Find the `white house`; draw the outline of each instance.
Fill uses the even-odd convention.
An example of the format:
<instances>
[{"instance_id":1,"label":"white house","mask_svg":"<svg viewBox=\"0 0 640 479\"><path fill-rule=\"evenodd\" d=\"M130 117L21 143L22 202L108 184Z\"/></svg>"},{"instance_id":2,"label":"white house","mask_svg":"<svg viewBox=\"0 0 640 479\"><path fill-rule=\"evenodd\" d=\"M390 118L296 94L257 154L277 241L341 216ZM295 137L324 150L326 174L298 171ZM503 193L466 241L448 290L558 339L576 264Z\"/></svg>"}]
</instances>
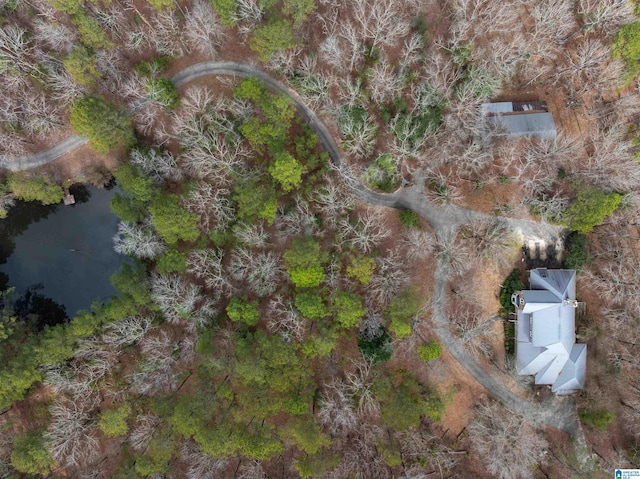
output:
<instances>
[{"instance_id":1,"label":"white house","mask_svg":"<svg viewBox=\"0 0 640 479\"><path fill-rule=\"evenodd\" d=\"M520 291L513 294L511 300L516 308L517 315L516 336L517 373L521 375L535 375L535 384L547 384L552 386L552 391L557 394L569 394L584 388L586 372L586 344L575 344L576 280L576 272L572 270L550 270L540 268L530 271L530 290Z\"/></svg>"}]
</instances>

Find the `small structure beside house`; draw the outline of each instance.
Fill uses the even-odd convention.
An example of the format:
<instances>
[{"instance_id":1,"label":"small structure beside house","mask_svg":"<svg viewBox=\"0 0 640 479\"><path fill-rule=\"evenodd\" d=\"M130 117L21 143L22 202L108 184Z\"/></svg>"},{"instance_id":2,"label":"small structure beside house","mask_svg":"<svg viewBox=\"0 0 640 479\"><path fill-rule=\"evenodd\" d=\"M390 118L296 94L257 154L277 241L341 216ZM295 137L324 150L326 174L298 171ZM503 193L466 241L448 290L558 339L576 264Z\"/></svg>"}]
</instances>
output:
<instances>
[{"instance_id":1,"label":"small structure beside house","mask_svg":"<svg viewBox=\"0 0 640 479\"><path fill-rule=\"evenodd\" d=\"M481 106L481 110L487 121L494 131L494 136L531 136L552 139L556 137L556 129L552 114L548 110L547 103L543 101L533 101L529 102L504 102L486 103Z\"/></svg>"},{"instance_id":2,"label":"small structure beside house","mask_svg":"<svg viewBox=\"0 0 640 479\"><path fill-rule=\"evenodd\" d=\"M512 296L511 301L517 310L516 338L517 373L521 375L535 375L535 384L550 384L553 392L560 395L573 393L584 388L586 373L586 344L575 344L575 321L577 304L576 297L576 270L548 270L544 267L530 271L530 290L516 291Z\"/></svg>"}]
</instances>

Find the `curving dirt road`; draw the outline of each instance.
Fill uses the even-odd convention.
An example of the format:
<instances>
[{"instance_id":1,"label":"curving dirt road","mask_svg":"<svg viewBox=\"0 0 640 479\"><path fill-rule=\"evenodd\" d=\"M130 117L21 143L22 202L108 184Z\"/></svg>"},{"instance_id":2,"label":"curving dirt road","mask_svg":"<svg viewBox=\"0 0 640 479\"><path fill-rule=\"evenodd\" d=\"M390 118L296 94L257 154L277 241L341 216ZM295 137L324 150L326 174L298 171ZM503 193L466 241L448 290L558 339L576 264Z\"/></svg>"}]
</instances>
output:
<instances>
[{"instance_id":1,"label":"curving dirt road","mask_svg":"<svg viewBox=\"0 0 640 479\"><path fill-rule=\"evenodd\" d=\"M424 218L432 226L441 245L451 245L460 226L478 219L496 219L526 237L533 235L554 242L561 232L561 228L543 223L494 216L451 205L436 205L430 202L424 192L424 181L417 176L413 186L400 189L391 195L371 191L352 175L332 135L326 126L302 100L297 93L262 71L250 65L234 62L204 62L187 67L171 78L177 88L206 75L223 75L258 78L272 89L288 96L295 104L298 111L318 135L320 142L331 158L334 167L341 175L357 197L365 202L380 206L412 210ZM490 394L504 403L507 407L540 425L549 426L569 433L579 445L584 445L584 439L572 398L554 398L543 404L532 403L518 396L501 384L466 352L462 345L451 332L446 314L446 295L450 264L445 254L438 256L436 263L432 315L436 327L435 331L441 342L451 354ZM85 143L88 139L74 136L55 146L30 157L17 159L11 166L0 161L0 166L14 170L29 169L53 160Z\"/></svg>"},{"instance_id":2,"label":"curving dirt road","mask_svg":"<svg viewBox=\"0 0 640 479\"><path fill-rule=\"evenodd\" d=\"M21 171L31 169L46 164L79 147L88 142L88 138L72 135L60 143L32 155L19 158L7 158L0 155L0 167L12 171Z\"/></svg>"}]
</instances>

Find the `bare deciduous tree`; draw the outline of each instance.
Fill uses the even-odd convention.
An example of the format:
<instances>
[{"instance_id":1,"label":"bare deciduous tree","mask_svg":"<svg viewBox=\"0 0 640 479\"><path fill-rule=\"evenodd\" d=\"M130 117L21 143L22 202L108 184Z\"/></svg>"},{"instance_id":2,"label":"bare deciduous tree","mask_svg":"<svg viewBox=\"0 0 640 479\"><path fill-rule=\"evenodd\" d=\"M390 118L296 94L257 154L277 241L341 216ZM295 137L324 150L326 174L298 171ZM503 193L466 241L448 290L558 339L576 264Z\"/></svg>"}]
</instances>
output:
<instances>
[{"instance_id":1,"label":"bare deciduous tree","mask_svg":"<svg viewBox=\"0 0 640 479\"><path fill-rule=\"evenodd\" d=\"M470 223L461 231L461 235L470 250L470 256L476 255L479 260L500 266L506 266L512 263L519 248L518 242L512 231L502 222L496 219L488 220L477 220Z\"/></svg>"},{"instance_id":2,"label":"bare deciduous tree","mask_svg":"<svg viewBox=\"0 0 640 479\"><path fill-rule=\"evenodd\" d=\"M432 172L426 179L428 197L438 204L450 204L460 200L462 193L456 184L457 182L452 178L450 174L445 175L443 172Z\"/></svg>"},{"instance_id":3,"label":"bare deciduous tree","mask_svg":"<svg viewBox=\"0 0 640 479\"><path fill-rule=\"evenodd\" d=\"M166 320L171 323L178 323L185 320L198 326L206 325L216 312L214 306L215 298L205 298L197 285L188 282L187 278L175 274L167 275L155 274L151 280L151 295L153 300L160 308Z\"/></svg>"},{"instance_id":4,"label":"bare deciduous tree","mask_svg":"<svg viewBox=\"0 0 640 479\"><path fill-rule=\"evenodd\" d=\"M254 224L249 224L241 222L234 225L232 229L234 235L238 242L244 246L251 248L264 248L270 244L270 237L268 232L264 230L264 227L262 223Z\"/></svg>"},{"instance_id":5,"label":"bare deciduous tree","mask_svg":"<svg viewBox=\"0 0 640 479\"><path fill-rule=\"evenodd\" d=\"M386 256L376 258L376 267L372 281L368 284L367 297L372 303L377 305L382 308L389 304L393 297L398 294L403 287L407 285L409 278L405 264L398 252L395 251Z\"/></svg>"},{"instance_id":6,"label":"bare deciduous tree","mask_svg":"<svg viewBox=\"0 0 640 479\"><path fill-rule=\"evenodd\" d=\"M183 446L181 457L187 465L186 479L217 479L222 473L229 463L229 459L221 459L215 458L203 453L195 442L191 440L186 440Z\"/></svg>"},{"instance_id":7,"label":"bare deciduous tree","mask_svg":"<svg viewBox=\"0 0 640 479\"><path fill-rule=\"evenodd\" d=\"M633 5L624 0L580 0L578 3L578 13L584 20L584 27L588 29L597 28L605 32L614 32L618 30L621 25L633 22L636 19L633 11Z\"/></svg>"},{"instance_id":8,"label":"bare deciduous tree","mask_svg":"<svg viewBox=\"0 0 640 479\"><path fill-rule=\"evenodd\" d=\"M291 302L286 300L280 295L276 295L269 301L267 311L267 327L270 332L280 335L285 341L301 341L304 337L307 327L307 323Z\"/></svg>"},{"instance_id":9,"label":"bare deciduous tree","mask_svg":"<svg viewBox=\"0 0 640 479\"><path fill-rule=\"evenodd\" d=\"M9 67L15 68L25 73L30 72L34 67L29 56L34 52L35 47L30 39L29 31L13 24L9 24L0 29L0 67L5 71L9 70Z\"/></svg>"},{"instance_id":10,"label":"bare deciduous tree","mask_svg":"<svg viewBox=\"0 0 640 479\"><path fill-rule=\"evenodd\" d=\"M530 13L535 22L534 30L532 33L532 40L538 44L542 44L550 42L561 44L575 27L576 21L576 17L574 13L574 6L572 2L567 0L551 0L543 2L534 2L531 8Z\"/></svg>"},{"instance_id":11,"label":"bare deciduous tree","mask_svg":"<svg viewBox=\"0 0 640 479\"><path fill-rule=\"evenodd\" d=\"M178 385L178 381L177 374L174 370L175 361L172 357L164 358L157 356L150 358L142 358L136 371L126 377L130 384L130 390L135 393L144 395L153 396L161 393L166 394L176 389Z\"/></svg>"},{"instance_id":12,"label":"bare deciduous tree","mask_svg":"<svg viewBox=\"0 0 640 479\"><path fill-rule=\"evenodd\" d=\"M435 237L429 232L415 228L411 228L402 232L402 249L406 254L408 259L412 261L422 261L432 256L436 245Z\"/></svg>"},{"instance_id":13,"label":"bare deciduous tree","mask_svg":"<svg viewBox=\"0 0 640 479\"><path fill-rule=\"evenodd\" d=\"M339 219L347 215L354 208L354 197L346 192L343 184L337 182L335 178L330 175L326 175L323 179L322 185L315 194L315 201L319 206L324 216L324 220L336 226Z\"/></svg>"},{"instance_id":14,"label":"bare deciduous tree","mask_svg":"<svg viewBox=\"0 0 640 479\"><path fill-rule=\"evenodd\" d=\"M235 219L235 209L230 198L230 191L223 188L217 188L206 182L200 182L190 195L186 201L186 208L193 213L200 215L200 225L203 230L224 231Z\"/></svg>"},{"instance_id":15,"label":"bare deciduous tree","mask_svg":"<svg viewBox=\"0 0 640 479\"><path fill-rule=\"evenodd\" d=\"M165 180L169 180L179 182L182 178L182 173L177 164L173 156L169 151L152 148L144 150L136 148L131 150L130 154L130 159L131 163L141 168L147 175L152 177L156 182L161 183Z\"/></svg>"},{"instance_id":16,"label":"bare deciduous tree","mask_svg":"<svg viewBox=\"0 0 640 479\"><path fill-rule=\"evenodd\" d=\"M221 47L226 37L226 35L217 15L212 6L211 2L200 0L195 0L190 8L185 15L185 22L184 31L188 41L191 45L192 49L206 55L215 56L217 49Z\"/></svg>"},{"instance_id":17,"label":"bare deciduous tree","mask_svg":"<svg viewBox=\"0 0 640 479\"><path fill-rule=\"evenodd\" d=\"M329 433L333 436L338 436L342 437L356 429L359 421L355 409L354 398L349 392L344 382L337 380L325 386L325 390L320 401L320 409L318 415L319 422L328 429Z\"/></svg>"},{"instance_id":18,"label":"bare deciduous tree","mask_svg":"<svg viewBox=\"0 0 640 479\"><path fill-rule=\"evenodd\" d=\"M381 241L390 236L391 232L386 226L384 219L382 217L383 213L378 209L368 209L357 217L356 221L351 221L348 217L339 222L339 232L342 242L347 241L365 253L369 253L373 247L377 246Z\"/></svg>"},{"instance_id":19,"label":"bare deciduous tree","mask_svg":"<svg viewBox=\"0 0 640 479\"><path fill-rule=\"evenodd\" d=\"M195 142L186 148L179 158L185 171L195 178L208 180L224 187L230 185L230 172L244 165L244 161L249 153L241 142L230 143L229 136L223 133L209 130L205 133L192 132L199 135L186 142ZM181 141L185 142L185 136L181 136Z\"/></svg>"},{"instance_id":20,"label":"bare deciduous tree","mask_svg":"<svg viewBox=\"0 0 640 479\"><path fill-rule=\"evenodd\" d=\"M44 435L49 451L54 459L66 467L76 467L89 464L96 460L98 453L98 442L95 437L98 430L90 412L97 406L96 402L90 400L86 401L59 399L50 406L51 421L47 430Z\"/></svg>"},{"instance_id":21,"label":"bare deciduous tree","mask_svg":"<svg viewBox=\"0 0 640 479\"><path fill-rule=\"evenodd\" d=\"M123 222L118 223L118 233L113 237L114 249L117 253L136 257L142 259L152 259L157 257L163 253L166 249L166 245L149 225L133 224Z\"/></svg>"},{"instance_id":22,"label":"bare deciduous tree","mask_svg":"<svg viewBox=\"0 0 640 479\"><path fill-rule=\"evenodd\" d=\"M337 121L345 149L356 158L363 158L372 153L374 144L376 138L377 126L368 111L360 106L356 106L357 111L352 109L340 109Z\"/></svg>"},{"instance_id":23,"label":"bare deciduous tree","mask_svg":"<svg viewBox=\"0 0 640 479\"><path fill-rule=\"evenodd\" d=\"M143 452L146 448L150 440L152 439L155 432L162 423L162 419L159 417L152 414L146 414L140 415L136 418L136 425L131 430L129 437L129 442L134 450L138 452Z\"/></svg>"},{"instance_id":24,"label":"bare deciduous tree","mask_svg":"<svg viewBox=\"0 0 640 479\"><path fill-rule=\"evenodd\" d=\"M175 57L181 57L190 53L190 49L186 41L187 40L183 32L183 22L180 12L176 9L164 9L160 11L156 11L149 24L151 27L148 31L149 42L153 45L159 54Z\"/></svg>"},{"instance_id":25,"label":"bare deciduous tree","mask_svg":"<svg viewBox=\"0 0 640 479\"><path fill-rule=\"evenodd\" d=\"M308 202L300 195L296 195L295 200L295 209L288 211L283 207L279 208L276 216L275 223L280 235L284 238L299 235L303 233L310 234L317 230L318 224L316 213Z\"/></svg>"},{"instance_id":26,"label":"bare deciduous tree","mask_svg":"<svg viewBox=\"0 0 640 479\"><path fill-rule=\"evenodd\" d=\"M467 427L469 434L470 446L484 462L489 473L500 479L510 479L516 477L524 479L533 477L533 470L532 465L537 463L547 447L546 441L536 432L534 428L521 417L505 408L495 401L483 400L477 404L475 418ZM514 438L517 438L517 447L514 448Z\"/></svg>"},{"instance_id":27,"label":"bare deciduous tree","mask_svg":"<svg viewBox=\"0 0 640 479\"><path fill-rule=\"evenodd\" d=\"M238 479L266 479L267 475L260 461L255 460L246 462L241 465L238 470Z\"/></svg>"},{"instance_id":28,"label":"bare deciduous tree","mask_svg":"<svg viewBox=\"0 0 640 479\"><path fill-rule=\"evenodd\" d=\"M135 343L143 337L151 327L152 322L151 318L143 316L130 316L121 321L115 322L106 327L100 338L106 344L118 350L121 346Z\"/></svg>"},{"instance_id":29,"label":"bare deciduous tree","mask_svg":"<svg viewBox=\"0 0 640 479\"><path fill-rule=\"evenodd\" d=\"M187 259L188 272L197 278L205 281L205 287L218 295L233 292L234 288L230 282L222 265L224 254L223 250L215 249L204 249L190 252Z\"/></svg>"},{"instance_id":30,"label":"bare deciduous tree","mask_svg":"<svg viewBox=\"0 0 640 479\"><path fill-rule=\"evenodd\" d=\"M379 105L387 103L394 99L398 95L402 88L402 80L387 59L382 58L368 73L368 88L372 99Z\"/></svg>"},{"instance_id":31,"label":"bare deciduous tree","mask_svg":"<svg viewBox=\"0 0 640 479\"><path fill-rule=\"evenodd\" d=\"M48 365L42 368L45 374L43 383L52 388L56 392L60 394L68 394L75 398L85 397L91 393L92 379L85 374L81 374L77 365L71 365L63 364L61 365Z\"/></svg>"},{"instance_id":32,"label":"bare deciduous tree","mask_svg":"<svg viewBox=\"0 0 640 479\"><path fill-rule=\"evenodd\" d=\"M409 428L398 435L401 446L403 458L414 464L407 472L407 478L417 478L422 477L417 473L422 472L425 478L432 474L433 471L437 472L441 478L453 469L459 461L462 455L466 455L466 451L455 451L450 447L443 443L442 439L428 432L413 428ZM412 473L411 469L415 469Z\"/></svg>"},{"instance_id":33,"label":"bare deciduous tree","mask_svg":"<svg viewBox=\"0 0 640 479\"><path fill-rule=\"evenodd\" d=\"M403 17L403 12L399 11L399 5L395 2L391 0L352 0L351 3L356 26L359 36L373 47L382 45L393 46L404 36L409 32L409 24Z\"/></svg>"},{"instance_id":34,"label":"bare deciduous tree","mask_svg":"<svg viewBox=\"0 0 640 479\"><path fill-rule=\"evenodd\" d=\"M597 129L591 136L591 144L592 150L586 160L581 161L581 167L577 172L581 177L607 191L635 191L640 183L640 172L631 154L631 145L625 137L626 127L615 127L607 129Z\"/></svg>"},{"instance_id":35,"label":"bare deciduous tree","mask_svg":"<svg viewBox=\"0 0 640 479\"><path fill-rule=\"evenodd\" d=\"M46 20L42 18L37 18L34 22L34 31L36 40L48 46L58 53L65 54L69 53L77 42L77 33L61 23L54 22L50 19Z\"/></svg>"},{"instance_id":36,"label":"bare deciduous tree","mask_svg":"<svg viewBox=\"0 0 640 479\"><path fill-rule=\"evenodd\" d=\"M272 293L276 290L283 273L279 255L273 251L253 253L244 248L236 248L232 254L229 269L231 275L235 280L246 282L251 289L260 296L268 295Z\"/></svg>"},{"instance_id":37,"label":"bare deciduous tree","mask_svg":"<svg viewBox=\"0 0 640 479\"><path fill-rule=\"evenodd\" d=\"M359 415L363 417L378 417L380 413L380 403L376 400L373 388L374 373L370 363L365 360L354 362L354 369L351 371L346 371L344 381L346 390L354 399L357 398L356 410Z\"/></svg>"},{"instance_id":38,"label":"bare deciduous tree","mask_svg":"<svg viewBox=\"0 0 640 479\"><path fill-rule=\"evenodd\" d=\"M264 14L264 8L262 4L255 0L236 0L237 7L235 19L238 23L242 23L241 30L247 33L252 30L261 21Z\"/></svg>"},{"instance_id":39,"label":"bare deciduous tree","mask_svg":"<svg viewBox=\"0 0 640 479\"><path fill-rule=\"evenodd\" d=\"M372 341L380 337L381 333L382 333L387 322L380 312L375 309L375 307L367 302L367 313L362 320L359 327L359 338L360 338L366 341Z\"/></svg>"}]
</instances>

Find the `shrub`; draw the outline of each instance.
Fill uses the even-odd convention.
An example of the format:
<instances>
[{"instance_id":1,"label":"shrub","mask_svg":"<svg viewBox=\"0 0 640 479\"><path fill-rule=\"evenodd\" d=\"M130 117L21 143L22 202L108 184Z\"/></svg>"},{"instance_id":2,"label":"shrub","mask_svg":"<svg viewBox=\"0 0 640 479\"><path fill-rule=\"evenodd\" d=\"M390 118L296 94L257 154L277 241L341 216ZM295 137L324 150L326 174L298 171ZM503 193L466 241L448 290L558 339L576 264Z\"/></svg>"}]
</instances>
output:
<instances>
[{"instance_id":1,"label":"shrub","mask_svg":"<svg viewBox=\"0 0 640 479\"><path fill-rule=\"evenodd\" d=\"M221 21L225 26L230 28L234 26L236 22L235 20L236 16L237 8L237 4L236 0L211 0L212 5L220 17Z\"/></svg>"},{"instance_id":2,"label":"shrub","mask_svg":"<svg viewBox=\"0 0 640 479\"><path fill-rule=\"evenodd\" d=\"M185 253L173 248L166 251L158 260L156 266L157 271L162 274L166 274L175 272L182 273L186 271L187 267L187 257Z\"/></svg>"},{"instance_id":3,"label":"shrub","mask_svg":"<svg viewBox=\"0 0 640 479\"><path fill-rule=\"evenodd\" d=\"M575 199L565 211L562 216L562 223L566 225L571 231L576 231L583 234L589 233L596 226L601 225L604 219L614 212L622 200L622 196L616 192L609 193L605 193L597 187L592 186L580 187Z\"/></svg>"},{"instance_id":4,"label":"shrub","mask_svg":"<svg viewBox=\"0 0 640 479\"><path fill-rule=\"evenodd\" d=\"M418 346L417 350L419 357L427 363L440 357L442 353L442 345L434 340L430 340L426 345L422 345Z\"/></svg>"},{"instance_id":5,"label":"shrub","mask_svg":"<svg viewBox=\"0 0 640 479\"><path fill-rule=\"evenodd\" d=\"M636 22L622 26L617 33L613 49L614 56L622 59L625 63L627 70L627 81L631 82L640 72L640 20Z\"/></svg>"},{"instance_id":6,"label":"shrub","mask_svg":"<svg viewBox=\"0 0 640 479\"><path fill-rule=\"evenodd\" d=\"M302 175L304 172L304 166L285 150L277 154L273 163L268 167L268 171L274 180L278 182L284 192L288 192L298 187L302 181Z\"/></svg>"},{"instance_id":7,"label":"shrub","mask_svg":"<svg viewBox=\"0 0 640 479\"><path fill-rule=\"evenodd\" d=\"M275 20L254 30L249 42L249 46L253 51L257 53L260 60L267 63L273 54L283 50L292 48L296 46L292 26L287 20Z\"/></svg>"},{"instance_id":8,"label":"shrub","mask_svg":"<svg viewBox=\"0 0 640 479\"><path fill-rule=\"evenodd\" d=\"M265 219L269 224L273 223L277 212L278 202L275 189L273 185L269 183L265 185L258 177L243 180L239 179L235 182L232 194L232 199L237 203L238 217L245 222L251 223L258 219Z\"/></svg>"},{"instance_id":9,"label":"shrub","mask_svg":"<svg viewBox=\"0 0 640 479\"><path fill-rule=\"evenodd\" d=\"M257 301L249 302L246 297L241 298L235 297L231 299L231 300L226 309L227 314L232 321L237 322L242 322L250 326L254 326L260 321L260 315L259 306Z\"/></svg>"},{"instance_id":10,"label":"shrub","mask_svg":"<svg viewBox=\"0 0 640 479\"><path fill-rule=\"evenodd\" d=\"M324 302L321 296L316 293L318 292L306 291L295 295L295 305L296 307L304 317L313 320L320 319L329 316L330 313L328 308Z\"/></svg>"},{"instance_id":11,"label":"shrub","mask_svg":"<svg viewBox=\"0 0 640 479\"><path fill-rule=\"evenodd\" d=\"M324 477L326 473L337 466L340 461L340 454L331 454L329 455L321 453L317 455L304 455L296 459L293 466L302 479L309 479L321 477Z\"/></svg>"},{"instance_id":12,"label":"shrub","mask_svg":"<svg viewBox=\"0 0 640 479\"><path fill-rule=\"evenodd\" d=\"M82 8L83 0L48 0L52 7L58 10L63 11L71 15L76 13Z\"/></svg>"},{"instance_id":13,"label":"shrub","mask_svg":"<svg viewBox=\"0 0 640 479\"><path fill-rule=\"evenodd\" d=\"M413 228L418 228L420 225L420 218L418 214L413 211L409 210L400 210L399 213L400 222L406 227Z\"/></svg>"},{"instance_id":14,"label":"shrub","mask_svg":"<svg viewBox=\"0 0 640 479\"><path fill-rule=\"evenodd\" d=\"M324 279L324 263L326 263L328 256L326 252L321 251L320 244L309 235L304 238L299 238L293 241L290 247L284 254L285 266L291 280L297 287L306 288L315 287L320 285Z\"/></svg>"},{"instance_id":15,"label":"shrub","mask_svg":"<svg viewBox=\"0 0 640 479\"><path fill-rule=\"evenodd\" d=\"M160 11L166 8L167 8L171 7L175 5L175 0L147 0L149 4L153 6L156 10Z\"/></svg>"},{"instance_id":16,"label":"shrub","mask_svg":"<svg viewBox=\"0 0 640 479\"><path fill-rule=\"evenodd\" d=\"M31 431L19 434L15 438L13 451L11 457L11 463L18 471L29 474L40 475L46 475L55 463L51 457L45 446L41 431Z\"/></svg>"},{"instance_id":17,"label":"shrub","mask_svg":"<svg viewBox=\"0 0 640 479\"><path fill-rule=\"evenodd\" d=\"M362 299L359 295L353 293L343 292L338 292L335 296L333 301L336 312L335 321L343 328L348 329L356 326L359 324L360 320L367 312L367 308L364 307Z\"/></svg>"},{"instance_id":18,"label":"shrub","mask_svg":"<svg viewBox=\"0 0 640 479\"><path fill-rule=\"evenodd\" d=\"M584 234L573 232L567 238L567 247L566 256L564 262L564 267L568 269L573 269L579 271L583 270L583 267L591 262L591 258L588 251L588 242L587 238Z\"/></svg>"},{"instance_id":19,"label":"shrub","mask_svg":"<svg viewBox=\"0 0 640 479\"><path fill-rule=\"evenodd\" d=\"M400 185L400 179L397 170L397 166L391 154L383 154L368 167L365 173L365 180L370 186L386 192L392 192Z\"/></svg>"},{"instance_id":20,"label":"shrub","mask_svg":"<svg viewBox=\"0 0 640 479\"><path fill-rule=\"evenodd\" d=\"M428 390L413 377L404 371L399 371L395 378L381 377L374 382L374 391L381 406L381 421L389 428L402 431L412 427L419 427L421 417L427 417L435 421L440 419L445 404L436 393Z\"/></svg>"},{"instance_id":21,"label":"shrub","mask_svg":"<svg viewBox=\"0 0 640 479\"><path fill-rule=\"evenodd\" d=\"M135 224L143 219L144 217L143 205L132 198L121 195L117 193L110 199L110 210L121 220L127 223Z\"/></svg>"},{"instance_id":22,"label":"shrub","mask_svg":"<svg viewBox=\"0 0 640 479\"><path fill-rule=\"evenodd\" d=\"M94 18L86 13L84 9L80 9L72 16L72 22L76 27L80 36L80 41L87 47L95 51L96 50L107 48L110 43L105 32Z\"/></svg>"},{"instance_id":23,"label":"shrub","mask_svg":"<svg viewBox=\"0 0 640 479\"><path fill-rule=\"evenodd\" d=\"M520 270L514 269L505 280L499 294L499 298L501 306L500 313L501 316L506 316L515 309L511 302L511 297L514 292L524 289L524 285L520 279Z\"/></svg>"},{"instance_id":24,"label":"shrub","mask_svg":"<svg viewBox=\"0 0 640 479\"><path fill-rule=\"evenodd\" d=\"M295 114L295 108L287 97L279 94L275 94L262 82L255 78L248 78L243 80L234 92L236 97L250 101L258 107L264 118L254 115L240 126L240 131L254 149L262 152L266 145L272 153L282 152L289 132L292 120Z\"/></svg>"},{"instance_id":25,"label":"shrub","mask_svg":"<svg viewBox=\"0 0 640 479\"><path fill-rule=\"evenodd\" d=\"M391 302L387 310L386 317L390 321L389 330L394 333L398 339L411 335L411 326L410 321L417 315L420 310L421 305L419 291L413 288L404 288Z\"/></svg>"},{"instance_id":26,"label":"shrub","mask_svg":"<svg viewBox=\"0 0 640 479\"><path fill-rule=\"evenodd\" d=\"M358 337L358 346L362 355L367 361L373 365L388 361L391 357L393 353L393 344L392 339L388 332L382 327L374 338L365 338L361 336Z\"/></svg>"},{"instance_id":27,"label":"shrub","mask_svg":"<svg viewBox=\"0 0 640 479\"><path fill-rule=\"evenodd\" d=\"M308 16L316 10L316 2L313 0L283 0L282 12L286 15L290 16L293 20L295 25L300 26L300 24L306 20Z\"/></svg>"},{"instance_id":28,"label":"shrub","mask_svg":"<svg viewBox=\"0 0 640 479\"><path fill-rule=\"evenodd\" d=\"M104 434L109 437L121 436L127 434L129 427L128 429L127 419L131 411L131 407L129 405L125 405L116 409L103 411L100 415L98 425Z\"/></svg>"},{"instance_id":29,"label":"shrub","mask_svg":"<svg viewBox=\"0 0 640 479\"><path fill-rule=\"evenodd\" d=\"M347 274L350 278L354 279L365 285L369 284L373 278L373 273L376 266L374 258L365 256L354 256L350 258L350 264L346 267Z\"/></svg>"},{"instance_id":30,"label":"shrub","mask_svg":"<svg viewBox=\"0 0 640 479\"><path fill-rule=\"evenodd\" d=\"M584 423L594 428L604 431L615 418L614 414L604 408L581 408L579 411L579 416Z\"/></svg>"},{"instance_id":31,"label":"shrub","mask_svg":"<svg viewBox=\"0 0 640 479\"><path fill-rule=\"evenodd\" d=\"M76 82L84 86L91 87L95 86L97 78L101 78L101 74L96 66L96 59L94 54L89 53L89 51L83 47L75 47L72 52L63 62L66 69L73 79Z\"/></svg>"},{"instance_id":32,"label":"shrub","mask_svg":"<svg viewBox=\"0 0 640 479\"><path fill-rule=\"evenodd\" d=\"M187 211L183 206L180 199L177 195L169 194L157 194L149 208L153 221L154 226L160 235L167 244L174 244L179 241L195 241L199 236L200 232L198 228L198 215Z\"/></svg>"},{"instance_id":33,"label":"shrub","mask_svg":"<svg viewBox=\"0 0 640 479\"><path fill-rule=\"evenodd\" d=\"M112 103L107 103L102 97L94 96L87 96L77 101L71 106L70 123L74 131L79 135L88 137L92 147L98 151L104 153L122 146L129 149L136 141L129 115L121 111Z\"/></svg>"},{"instance_id":34,"label":"shrub","mask_svg":"<svg viewBox=\"0 0 640 479\"><path fill-rule=\"evenodd\" d=\"M64 196L64 191L61 186L54 184L49 178L41 176L29 176L24 173L11 173L8 178L7 183L8 189L17 197L25 201L38 201L45 205L55 204L61 202Z\"/></svg>"},{"instance_id":35,"label":"shrub","mask_svg":"<svg viewBox=\"0 0 640 479\"><path fill-rule=\"evenodd\" d=\"M124 163L114 171L114 177L121 190L128 195L141 202L147 202L151 200L154 192L153 179L145 175L137 168L128 163Z\"/></svg>"},{"instance_id":36,"label":"shrub","mask_svg":"<svg viewBox=\"0 0 640 479\"><path fill-rule=\"evenodd\" d=\"M156 101L169 110L173 109L179 105L180 101L180 96L177 89L170 79L164 78L155 79L154 77L147 80L147 90L151 100Z\"/></svg>"}]
</instances>

